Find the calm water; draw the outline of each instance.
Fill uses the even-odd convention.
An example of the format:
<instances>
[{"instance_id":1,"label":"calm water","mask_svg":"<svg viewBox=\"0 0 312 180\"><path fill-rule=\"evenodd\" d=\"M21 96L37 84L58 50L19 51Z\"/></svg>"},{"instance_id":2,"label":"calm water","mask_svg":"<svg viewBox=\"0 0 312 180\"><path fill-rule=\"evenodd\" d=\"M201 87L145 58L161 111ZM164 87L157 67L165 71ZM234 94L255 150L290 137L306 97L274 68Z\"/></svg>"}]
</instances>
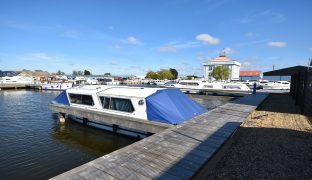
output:
<instances>
[{"instance_id":1,"label":"calm water","mask_svg":"<svg viewBox=\"0 0 312 180\"><path fill-rule=\"evenodd\" d=\"M54 92L18 90L4 91L0 91L0 179L46 179L54 176L83 164L103 155L135 142L137 140L128 137L115 135L111 133L95 129L67 120L65 125L59 124L58 117L48 109L48 105L51 100L58 95L58 92ZM193 99L210 109L225 103L231 99L230 97L190 95Z\"/></svg>"},{"instance_id":2,"label":"calm water","mask_svg":"<svg viewBox=\"0 0 312 180\"><path fill-rule=\"evenodd\" d=\"M56 92L45 92L20 90L16 91L0 91L0 179L47 179L68 170L92 160L98 157L135 142L136 140L122 136L119 136L92 128L85 127L75 122L67 121L65 125L60 125L57 116L51 112L48 108L49 101L59 94Z\"/></svg>"}]
</instances>

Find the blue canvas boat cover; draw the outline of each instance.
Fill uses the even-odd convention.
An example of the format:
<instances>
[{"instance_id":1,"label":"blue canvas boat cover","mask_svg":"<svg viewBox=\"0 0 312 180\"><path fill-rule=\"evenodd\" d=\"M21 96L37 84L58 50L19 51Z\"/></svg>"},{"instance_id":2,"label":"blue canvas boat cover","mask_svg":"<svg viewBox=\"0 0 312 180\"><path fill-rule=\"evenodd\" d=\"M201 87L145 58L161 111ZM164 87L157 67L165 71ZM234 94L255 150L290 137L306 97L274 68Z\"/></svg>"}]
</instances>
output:
<instances>
[{"instance_id":1,"label":"blue canvas boat cover","mask_svg":"<svg viewBox=\"0 0 312 180\"><path fill-rule=\"evenodd\" d=\"M66 90L65 90L60 94L55 98L55 99L50 102L53 104L69 105L68 106L70 105L68 99L66 92Z\"/></svg>"},{"instance_id":2,"label":"blue canvas boat cover","mask_svg":"<svg viewBox=\"0 0 312 180\"><path fill-rule=\"evenodd\" d=\"M147 114L147 118L151 121L155 121L172 124L179 124L194 117L199 115L208 111L208 110L196 102L191 99L183 93L178 89L166 89L164 90L159 90L155 93L151 95L146 98Z\"/></svg>"}]
</instances>

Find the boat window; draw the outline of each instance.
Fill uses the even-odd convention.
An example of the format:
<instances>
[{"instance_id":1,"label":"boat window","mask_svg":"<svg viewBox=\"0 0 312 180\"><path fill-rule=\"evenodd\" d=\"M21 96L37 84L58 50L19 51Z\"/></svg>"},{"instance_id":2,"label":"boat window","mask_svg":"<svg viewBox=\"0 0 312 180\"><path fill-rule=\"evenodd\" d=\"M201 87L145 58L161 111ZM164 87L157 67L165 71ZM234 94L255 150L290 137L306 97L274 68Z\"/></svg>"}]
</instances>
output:
<instances>
[{"instance_id":1,"label":"boat window","mask_svg":"<svg viewBox=\"0 0 312 180\"><path fill-rule=\"evenodd\" d=\"M106 109L110 109L110 97L100 97L100 100L102 104L102 107Z\"/></svg>"},{"instance_id":2,"label":"boat window","mask_svg":"<svg viewBox=\"0 0 312 180\"><path fill-rule=\"evenodd\" d=\"M94 104L94 102L91 95L87 95L73 94L69 94L71 104L72 103L86 105L93 106Z\"/></svg>"},{"instance_id":3,"label":"boat window","mask_svg":"<svg viewBox=\"0 0 312 180\"><path fill-rule=\"evenodd\" d=\"M130 100L128 99L112 98L111 99L111 109L114 110L128 112L133 112L134 110L133 106Z\"/></svg>"},{"instance_id":4,"label":"boat window","mask_svg":"<svg viewBox=\"0 0 312 180\"><path fill-rule=\"evenodd\" d=\"M101 95L100 100L102 104L102 107L105 109L118 110L116 111L130 112L130 113L134 111L134 108L130 100L128 99L117 98L103 97Z\"/></svg>"},{"instance_id":5,"label":"boat window","mask_svg":"<svg viewBox=\"0 0 312 180\"><path fill-rule=\"evenodd\" d=\"M196 86L200 85L198 84L200 83L190 82L182 82L179 84L183 85Z\"/></svg>"}]
</instances>

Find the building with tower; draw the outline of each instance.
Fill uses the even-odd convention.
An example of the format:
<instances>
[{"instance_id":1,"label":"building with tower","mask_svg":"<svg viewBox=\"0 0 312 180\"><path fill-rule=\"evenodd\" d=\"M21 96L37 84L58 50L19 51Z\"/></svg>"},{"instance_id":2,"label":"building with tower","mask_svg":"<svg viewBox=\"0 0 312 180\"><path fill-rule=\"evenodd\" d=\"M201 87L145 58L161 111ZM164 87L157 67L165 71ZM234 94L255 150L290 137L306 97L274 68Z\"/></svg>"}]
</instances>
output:
<instances>
[{"instance_id":1,"label":"building with tower","mask_svg":"<svg viewBox=\"0 0 312 180\"><path fill-rule=\"evenodd\" d=\"M222 66L228 67L230 69L230 73L229 80L239 80L239 74L241 65L238 61L230 59L230 58L226 56L225 52L222 53L218 56L220 57L215 58L210 61L203 63L204 69L204 75L205 79L210 80L214 80L214 79L211 75L212 72L215 67Z\"/></svg>"}]
</instances>

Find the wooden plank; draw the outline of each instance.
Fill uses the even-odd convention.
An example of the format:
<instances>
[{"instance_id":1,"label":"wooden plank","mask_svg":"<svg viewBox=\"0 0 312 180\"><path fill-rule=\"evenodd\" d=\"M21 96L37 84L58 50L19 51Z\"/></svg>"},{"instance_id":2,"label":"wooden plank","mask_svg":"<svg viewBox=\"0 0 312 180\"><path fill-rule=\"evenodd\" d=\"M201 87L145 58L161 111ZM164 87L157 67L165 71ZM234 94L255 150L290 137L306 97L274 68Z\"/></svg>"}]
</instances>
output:
<instances>
[{"instance_id":1,"label":"wooden plank","mask_svg":"<svg viewBox=\"0 0 312 180\"><path fill-rule=\"evenodd\" d=\"M99 180L103 180L105 179L109 180L114 179L114 177L92 166L89 167L83 171L77 174L81 177L85 179Z\"/></svg>"}]
</instances>

